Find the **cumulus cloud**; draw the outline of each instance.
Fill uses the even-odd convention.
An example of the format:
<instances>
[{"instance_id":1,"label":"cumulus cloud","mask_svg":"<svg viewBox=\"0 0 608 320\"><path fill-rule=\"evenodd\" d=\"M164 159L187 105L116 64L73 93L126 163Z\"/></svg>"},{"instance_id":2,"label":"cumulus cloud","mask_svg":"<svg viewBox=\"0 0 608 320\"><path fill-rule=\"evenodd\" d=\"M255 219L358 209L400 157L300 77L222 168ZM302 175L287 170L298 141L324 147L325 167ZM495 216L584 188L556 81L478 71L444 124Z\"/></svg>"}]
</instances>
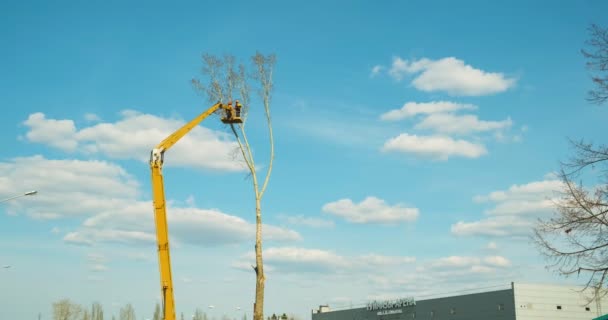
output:
<instances>
[{"instance_id":1,"label":"cumulus cloud","mask_svg":"<svg viewBox=\"0 0 608 320\"><path fill-rule=\"evenodd\" d=\"M455 96L479 96L493 94L505 91L514 86L516 81L514 78L508 78L504 74L495 72L487 72L473 67L454 57L448 57L437 60L433 60L425 58L417 60L410 61L395 57L389 70L388 74L399 82L409 75L415 75L412 84L416 89L427 92L443 91Z\"/></svg>"},{"instance_id":2,"label":"cumulus cloud","mask_svg":"<svg viewBox=\"0 0 608 320\"><path fill-rule=\"evenodd\" d=\"M446 113L437 113L435 114L431 114L415 125L414 129L425 129L444 134L465 134L489 131L499 131L511 127L513 121L509 118L501 121L487 121L478 119L477 115L457 115Z\"/></svg>"},{"instance_id":3,"label":"cumulus cloud","mask_svg":"<svg viewBox=\"0 0 608 320\"><path fill-rule=\"evenodd\" d=\"M149 155L152 148L184 124L185 120L165 118L129 110L121 112L121 119L113 123L99 123L77 130L73 120L57 120L47 118L45 114L39 112L30 115L24 123L29 129L25 136L28 141L45 144L58 149L69 152L78 152L90 154L102 154L113 159L133 159L145 162L149 161ZM165 155L167 166L182 166L225 171L244 171L245 167L242 163L233 159L231 155L238 146L228 134L211 130L202 126L197 126L188 135L184 137Z\"/></svg>"},{"instance_id":4,"label":"cumulus cloud","mask_svg":"<svg viewBox=\"0 0 608 320\"><path fill-rule=\"evenodd\" d=\"M315 228L325 228L334 226L334 222L331 220L300 215L278 215L278 218L288 224L292 225L305 226Z\"/></svg>"},{"instance_id":5,"label":"cumulus cloud","mask_svg":"<svg viewBox=\"0 0 608 320\"><path fill-rule=\"evenodd\" d=\"M7 203L9 213L24 213L32 217L40 219L53 219L93 214L123 206L130 200L138 197L138 182L120 166L105 161L61 160L47 159L39 155L34 156L14 158L6 162L0 162L0 196L5 197L13 195L16 190L39 190L35 196L19 198Z\"/></svg>"},{"instance_id":6,"label":"cumulus cloud","mask_svg":"<svg viewBox=\"0 0 608 320\"><path fill-rule=\"evenodd\" d=\"M70 232L65 235L63 239L66 243L78 245L82 245L91 246L101 242L110 243L116 243L134 245L143 245L152 244L155 238L153 233L149 232L127 230L109 229L100 229L86 228L86 229Z\"/></svg>"},{"instance_id":7,"label":"cumulus cloud","mask_svg":"<svg viewBox=\"0 0 608 320\"><path fill-rule=\"evenodd\" d=\"M203 209L187 207L178 207L168 206L167 211L171 213L167 215L167 220L171 228L173 237L183 243L205 246L211 246L237 244L255 239L255 225L239 217L227 214L215 209ZM139 201L123 208L119 208L98 214L86 220L80 229L67 235L64 240L71 243L89 245L99 242L120 242L130 244L152 244L155 240L153 215L150 209L150 203ZM265 237L268 241L301 241L301 235L295 231L270 225L263 225Z\"/></svg>"},{"instance_id":8,"label":"cumulus cloud","mask_svg":"<svg viewBox=\"0 0 608 320\"><path fill-rule=\"evenodd\" d=\"M471 236L473 235L499 237L510 236L524 236L528 234L533 224L529 219L515 216L505 216L503 217L492 217L470 222L459 221L451 226L451 232L456 235L463 236Z\"/></svg>"},{"instance_id":9,"label":"cumulus cloud","mask_svg":"<svg viewBox=\"0 0 608 320\"><path fill-rule=\"evenodd\" d=\"M377 76L384 68L384 67L380 65L375 65L377 66L372 67L371 71L370 76L373 77Z\"/></svg>"},{"instance_id":10,"label":"cumulus cloud","mask_svg":"<svg viewBox=\"0 0 608 320\"><path fill-rule=\"evenodd\" d=\"M548 175L546 180L539 181L535 181L520 185L515 184L511 186L506 190L500 190L492 192L486 195L479 195L474 197L473 200L479 203L491 201L492 202L501 202L513 200L528 200L537 199L540 197L545 197L553 195L557 191L562 191L564 186L561 181Z\"/></svg>"},{"instance_id":11,"label":"cumulus cloud","mask_svg":"<svg viewBox=\"0 0 608 320\"><path fill-rule=\"evenodd\" d=\"M47 119L43 113L35 113L29 115L28 119L23 123L30 129L25 136L29 141L47 144L52 147L67 151L74 151L78 146L78 142L75 136L77 131L74 122L71 120L63 120Z\"/></svg>"},{"instance_id":12,"label":"cumulus cloud","mask_svg":"<svg viewBox=\"0 0 608 320\"><path fill-rule=\"evenodd\" d=\"M265 251L265 260L276 268L277 266L283 269L286 268L293 270L297 268L300 271L320 271L338 268L345 268L349 266L347 259L333 252L329 251L314 249L308 249L292 247L283 247L281 248L270 248Z\"/></svg>"},{"instance_id":13,"label":"cumulus cloud","mask_svg":"<svg viewBox=\"0 0 608 320\"><path fill-rule=\"evenodd\" d=\"M386 266L407 264L412 263L416 261L416 257L402 256L390 256L374 254L361 255L363 256L358 257L357 261L362 264L372 267L379 266Z\"/></svg>"},{"instance_id":14,"label":"cumulus cloud","mask_svg":"<svg viewBox=\"0 0 608 320\"><path fill-rule=\"evenodd\" d=\"M448 136L439 135L425 136L412 135L403 133L398 136L390 139L383 144L382 151L389 152L396 152L409 153L420 156L433 158L439 160L447 160L451 157L455 156L469 158L477 158L486 154L487 150L483 145L460 139L454 139Z\"/></svg>"},{"instance_id":15,"label":"cumulus cloud","mask_svg":"<svg viewBox=\"0 0 608 320\"><path fill-rule=\"evenodd\" d=\"M139 183L120 166L105 161L63 160L51 160L38 155L0 162L0 197L11 197L16 190L39 190L35 196L19 198L6 203L8 214L24 214L37 219L57 219L85 217L83 224L77 230L69 230L64 236L64 241L71 244L92 245L103 242L136 245L147 245L155 242L154 219L151 202L140 199ZM182 242L200 245L217 245L238 243L254 239L255 225L239 217L222 212L216 209L204 209L193 207L174 206L170 201L168 207L168 219L176 239ZM271 241L296 241L301 239L300 235L292 230L271 225L264 225L265 237Z\"/></svg>"},{"instance_id":16,"label":"cumulus cloud","mask_svg":"<svg viewBox=\"0 0 608 320\"><path fill-rule=\"evenodd\" d=\"M364 272L371 270L378 271L379 269L396 267L400 268L404 266L413 264L416 260L414 257L402 256L386 256L374 254L368 254L353 256L344 256L328 250L303 248L299 247L272 247L264 250L264 255L265 263L273 269L288 273L292 272L296 273L305 272L324 273L328 272L339 273L346 271L351 273ZM240 261L236 261L232 266L249 271L254 261L255 257L254 253L250 252L242 256Z\"/></svg>"},{"instance_id":17,"label":"cumulus cloud","mask_svg":"<svg viewBox=\"0 0 608 320\"><path fill-rule=\"evenodd\" d=\"M491 202L495 206L485 211L487 214L496 215L515 215L531 213L544 213L551 212L554 208L555 202L559 201L558 192L564 189L564 184L559 180L554 178L548 177L549 178L541 181L535 181L520 185L512 185L506 190L500 190L492 192L486 195L479 195L474 197L473 201L479 203Z\"/></svg>"},{"instance_id":18,"label":"cumulus cloud","mask_svg":"<svg viewBox=\"0 0 608 320\"><path fill-rule=\"evenodd\" d=\"M423 114L426 115L440 113L454 112L460 110L476 110L477 108L475 105L458 103L446 101L433 101L429 102L424 102L420 103L414 102L407 102L401 107L403 108L391 110L381 115L379 119L386 121L397 121Z\"/></svg>"},{"instance_id":19,"label":"cumulus cloud","mask_svg":"<svg viewBox=\"0 0 608 320\"><path fill-rule=\"evenodd\" d=\"M372 196L366 198L358 204L354 203L351 199L343 199L325 204L322 208L323 212L342 218L350 222L363 224L368 223L381 223L386 224L402 222L407 222L416 220L419 215L419 211L417 208L405 207L401 204L389 205L383 200Z\"/></svg>"},{"instance_id":20,"label":"cumulus cloud","mask_svg":"<svg viewBox=\"0 0 608 320\"><path fill-rule=\"evenodd\" d=\"M486 147L480 142L483 138L482 133L491 133L498 140L507 141L507 131L514 125L510 117L499 121L480 120L476 114L458 114L459 112L469 110L476 110L477 106L470 104L465 104L446 101L433 101L422 103L408 102L401 108L388 111L380 115L380 119L386 121L396 121L414 117L416 122L410 130L418 134L404 133L386 140L381 150L385 151L402 152L444 161L454 156L470 158L477 158L487 154ZM469 140L458 139L454 136L470 136Z\"/></svg>"},{"instance_id":21,"label":"cumulus cloud","mask_svg":"<svg viewBox=\"0 0 608 320\"><path fill-rule=\"evenodd\" d=\"M388 256L377 254L359 254L352 255L342 254L335 251L315 248L287 247L278 247L264 249L265 265L269 268L268 277L288 276L291 281L317 281L322 289L324 284L342 281L352 284L353 288L365 286L373 298L383 296L388 298L402 296L403 292L414 291L418 294L445 292L447 288L460 290L494 284L498 282L507 284L512 281L514 265L507 257L495 255L483 255L479 256L461 255L433 257L422 259L405 256ZM236 259L232 266L250 273L255 258L254 252L249 252ZM310 273L315 274L311 279Z\"/></svg>"},{"instance_id":22,"label":"cumulus cloud","mask_svg":"<svg viewBox=\"0 0 608 320\"><path fill-rule=\"evenodd\" d=\"M86 113L84 116L85 120L91 122L97 122L101 121L101 119L98 115L91 113Z\"/></svg>"},{"instance_id":23,"label":"cumulus cloud","mask_svg":"<svg viewBox=\"0 0 608 320\"><path fill-rule=\"evenodd\" d=\"M498 244L497 246L496 242L490 241L486 246L485 248L489 250L497 250L498 248Z\"/></svg>"},{"instance_id":24,"label":"cumulus cloud","mask_svg":"<svg viewBox=\"0 0 608 320\"><path fill-rule=\"evenodd\" d=\"M481 260L477 257L459 256L448 256L450 257L445 257L437 259L431 263L430 267L439 268L443 268L447 267L451 268L464 267L469 267L475 264L479 264Z\"/></svg>"},{"instance_id":25,"label":"cumulus cloud","mask_svg":"<svg viewBox=\"0 0 608 320\"><path fill-rule=\"evenodd\" d=\"M519 185L512 185L508 189L495 191L485 195L478 195L473 198L474 202L482 204L488 203L492 206L484 211L485 215L490 216L479 220L470 222L460 221L450 227L453 234L465 236L477 235L486 236L524 236L530 233L536 218L549 214L555 210L555 204L561 200L557 192L561 191L564 186L562 182L549 174L543 181L535 181Z\"/></svg>"},{"instance_id":26,"label":"cumulus cloud","mask_svg":"<svg viewBox=\"0 0 608 320\"><path fill-rule=\"evenodd\" d=\"M483 271L487 271L491 268L497 267L502 268L510 266L511 262L507 258L500 256L488 256L484 257L464 256L450 256L437 259L433 261L428 265L432 268L441 268L445 269L454 268L472 268L472 270Z\"/></svg>"},{"instance_id":27,"label":"cumulus cloud","mask_svg":"<svg viewBox=\"0 0 608 320\"><path fill-rule=\"evenodd\" d=\"M484 262L489 265L497 267L507 267L511 265L511 262L507 259L501 256L489 256L484 258Z\"/></svg>"}]
</instances>

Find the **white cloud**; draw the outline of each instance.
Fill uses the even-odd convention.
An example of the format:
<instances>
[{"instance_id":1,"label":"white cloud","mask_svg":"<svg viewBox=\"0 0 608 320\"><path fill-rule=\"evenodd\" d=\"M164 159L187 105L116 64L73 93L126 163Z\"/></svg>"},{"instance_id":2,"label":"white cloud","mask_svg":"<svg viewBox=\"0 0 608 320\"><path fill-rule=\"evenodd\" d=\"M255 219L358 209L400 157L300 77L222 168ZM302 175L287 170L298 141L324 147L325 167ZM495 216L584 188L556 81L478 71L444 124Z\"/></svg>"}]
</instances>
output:
<instances>
[{"instance_id":1,"label":"white cloud","mask_svg":"<svg viewBox=\"0 0 608 320\"><path fill-rule=\"evenodd\" d=\"M495 204L494 207L485 211L487 214L496 215L515 215L533 213L537 214L550 212L554 210L555 204L559 199L557 192L563 190L564 184L559 180L548 176L545 180L532 182L520 185L513 185L506 190L501 190L492 192L487 195L479 195L474 197L473 200L478 203L490 202Z\"/></svg>"},{"instance_id":2,"label":"white cloud","mask_svg":"<svg viewBox=\"0 0 608 320\"><path fill-rule=\"evenodd\" d=\"M30 114L24 124L30 128L25 137L30 141L47 144L53 147L66 151L74 151L78 146L78 142L75 137L76 133L76 128L74 122L71 120L63 120L47 119L43 113L37 112L39 113Z\"/></svg>"},{"instance_id":3,"label":"white cloud","mask_svg":"<svg viewBox=\"0 0 608 320\"><path fill-rule=\"evenodd\" d=\"M346 268L350 266L347 259L330 251L312 249L308 249L292 247L283 247L279 248L270 248L263 253L266 261L276 267L278 265L284 267L289 266L291 269L298 268L309 271L339 268Z\"/></svg>"},{"instance_id":4,"label":"white cloud","mask_svg":"<svg viewBox=\"0 0 608 320\"><path fill-rule=\"evenodd\" d=\"M474 273L492 273L496 271L494 268L486 266L475 265L471 267L471 271Z\"/></svg>"},{"instance_id":5,"label":"white cloud","mask_svg":"<svg viewBox=\"0 0 608 320\"><path fill-rule=\"evenodd\" d=\"M65 160L53 160L38 156L16 158L6 162L0 162L0 198L13 196L16 190L39 190L35 196L22 197L5 203L10 214L25 214L36 219L51 219L87 217L81 227L66 234L63 239L68 243L84 245L92 245L102 242L115 242L129 244L150 244L155 241L154 222L151 200L145 201L139 199L140 193L138 183L121 166L103 161ZM201 245L213 245L235 243L254 239L255 225L239 217L227 214L215 209L173 206L169 200L168 211L168 220L176 238L180 241ZM296 241L302 238L296 231L265 224L264 229L266 239L270 241Z\"/></svg>"},{"instance_id":6,"label":"white cloud","mask_svg":"<svg viewBox=\"0 0 608 320\"><path fill-rule=\"evenodd\" d=\"M459 256L448 256L450 257L439 258L432 262L430 266L434 268L448 268L469 267L480 263L481 259L477 257Z\"/></svg>"},{"instance_id":7,"label":"white cloud","mask_svg":"<svg viewBox=\"0 0 608 320\"><path fill-rule=\"evenodd\" d=\"M431 114L451 112L462 110L476 110L477 106L470 104L464 104L445 101L434 101L430 102L425 102L421 103L413 102L408 102L404 104L402 108L388 111L380 116L380 120L391 121L395 121L404 119L421 114Z\"/></svg>"},{"instance_id":8,"label":"white cloud","mask_svg":"<svg viewBox=\"0 0 608 320\"><path fill-rule=\"evenodd\" d=\"M395 57L388 74L400 82L406 75L417 74L413 80L412 85L419 90L428 92L443 91L451 95L460 96L478 96L499 93L507 90L515 85L516 80L512 78L507 78L503 73L488 72L475 68L454 57L449 57L437 60L431 60L426 58L410 61Z\"/></svg>"},{"instance_id":9,"label":"white cloud","mask_svg":"<svg viewBox=\"0 0 608 320\"><path fill-rule=\"evenodd\" d=\"M435 114L431 114L425 118L415 126L415 129L429 129L439 133L450 134L466 134L474 132L494 131L501 130L511 127L513 121L509 118L501 121L489 121L479 120L476 115L457 115L445 113L437 113Z\"/></svg>"},{"instance_id":10,"label":"white cloud","mask_svg":"<svg viewBox=\"0 0 608 320\"><path fill-rule=\"evenodd\" d=\"M498 283L503 284L505 289L516 274L511 267L500 267L487 264L484 257L458 256L453 256L429 260L412 269L402 268L393 273L372 273L364 276L374 285L375 291L381 293L370 295L372 299L379 296L389 298L402 296L404 291L416 291L418 296L424 296L428 298L437 297L437 294L443 295L447 292L454 290L462 291L467 289L470 293L479 292L479 288Z\"/></svg>"},{"instance_id":11,"label":"white cloud","mask_svg":"<svg viewBox=\"0 0 608 320\"><path fill-rule=\"evenodd\" d=\"M484 262L489 265L497 267L507 267L511 265L511 262L507 259L501 256L489 256L484 258Z\"/></svg>"},{"instance_id":12,"label":"white cloud","mask_svg":"<svg viewBox=\"0 0 608 320\"><path fill-rule=\"evenodd\" d=\"M185 202L188 206L192 207L195 206L195 200L193 196L191 195L189 195L186 200Z\"/></svg>"},{"instance_id":13,"label":"white cloud","mask_svg":"<svg viewBox=\"0 0 608 320\"><path fill-rule=\"evenodd\" d=\"M242 243L255 239L255 224L250 223L239 217L232 216L215 209L186 208L168 206L167 211L167 220L172 229L171 236L181 242L205 246L211 246ZM69 234L64 238L66 242L78 244L93 244L99 242L121 242L131 244L146 244L156 242L154 227L153 214L150 209L150 203L140 201L127 206L98 214L86 220L81 229ZM263 225L265 239L269 241L301 241L301 236L295 231L270 225Z\"/></svg>"},{"instance_id":14,"label":"white cloud","mask_svg":"<svg viewBox=\"0 0 608 320\"><path fill-rule=\"evenodd\" d=\"M163 118L130 110L121 112L122 119L114 123L99 123L77 130L72 120L63 120L47 119L43 113L32 113L24 123L29 129L26 135L28 141L46 144L64 151L94 154L102 154L108 157L118 159L133 159L145 162L149 161L150 150L186 122L181 120ZM236 142L226 133L211 130L202 126L197 126L177 143L170 151L165 154L166 166L182 166L225 171L244 171L245 167L242 163L233 159L232 155L237 147Z\"/></svg>"},{"instance_id":15,"label":"white cloud","mask_svg":"<svg viewBox=\"0 0 608 320\"><path fill-rule=\"evenodd\" d=\"M265 269L266 264L274 270L278 270L282 272L312 272L323 273L330 272L334 273L351 272L366 272L370 270L378 271L387 268L401 268L407 265L411 265L417 260L413 257L401 256L386 256L375 254L368 254L356 256L342 256L332 251L317 249L312 249L296 247L272 247L264 250ZM249 271L255 259L253 252L243 255L242 260L235 262L232 266Z\"/></svg>"},{"instance_id":16,"label":"white cloud","mask_svg":"<svg viewBox=\"0 0 608 320\"><path fill-rule=\"evenodd\" d=\"M138 196L138 184L132 176L119 166L104 161L62 160L53 160L38 155L30 157L15 158L6 162L0 162L0 196L4 197L13 196L16 190L38 190L37 195L24 197L6 203L10 213L24 213L32 217L42 219L53 219L73 216L90 215L123 206L130 200Z\"/></svg>"},{"instance_id":17,"label":"white cloud","mask_svg":"<svg viewBox=\"0 0 608 320\"><path fill-rule=\"evenodd\" d=\"M84 116L85 120L89 122L97 122L101 121L101 119L98 115L91 113L86 113Z\"/></svg>"},{"instance_id":18,"label":"white cloud","mask_svg":"<svg viewBox=\"0 0 608 320\"><path fill-rule=\"evenodd\" d=\"M151 244L155 239L154 235L148 232L127 230L107 229L98 229L87 228L68 233L63 239L66 243L91 246L100 242L113 243L117 243L133 245Z\"/></svg>"},{"instance_id":19,"label":"white cloud","mask_svg":"<svg viewBox=\"0 0 608 320\"><path fill-rule=\"evenodd\" d=\"M398 136L387 140L382 148L383 151L393 151L397 152L410 153L421 156L434 158L440 160L448 160L449 157L457 156L469 158L477 158L488 153L483 145L474 143L468 141L440 135L426 136L411 135L406 133L403 133Z\"/></svg>"},{"instance_id":20,"label":"white cloud","mask_svg":"<svg viewBox=\"0 0 608 320\"><path fill-rule=\"evenodd\" d=\"M492 241L488 243L485 248L489 250L496 250L498 249L498 245L494 242Z\"/></svg>"},{"instance_id":21,"label":"white cloud","mask_svg":"<svg viewBox=\"0 0 608 320\"><path fill-rule=\"evenodd\" d=\"M484 211L488 214L497 215L514 215L534 213L534 214L549 213L554 211L557 199L543 199L539 197L538 199L530 200L512 200L506 201L499 203L493 208Z\"/></svg>"},{"instance_id":22,"label":"white cloud","mask_svg":"<svg viewBox=\"0 0 608 320\"><path fill-rule=\"evenodd\" d=\"M555 205L561 200L557 192L563 190L564 184L552 174L547 174L544 180L531 182L519 185L512 185L508 189L495 191L485 195L477 195L472 200L477 203L489 203L493 206L483 212L490 217L470 222L460 221L450 227L453 234L464 236L478 235L485 236L512 236L516 237L528 235L531 231L535 220L544 215L549 214L555 210Z\"/></svg>"},{"instance_id":23,"label":"white cloud","mask_svg":"<svg viewBox=\"0 0 608 320\"><path fill-rule=\"evenodd\" d=\"M294 225L305 226L315 228L325 228L334 226L334 222L331 220L324 219L312 217L309 217L301 215L279 215L278 218L288 224Z\"/></svg>"},{"instance_id":24,"label":"white cloud","mask_svg":"<svg viewBox=\"0 0 608 320\"><path fill-rule=\"evenodd\" d=\"M373 268L380 266L384 266L399 265L408 264L412 263L416 261L416 257L402 256L389 256L374 254L366 254L368 255L363 255L357 258L358 263Z\"/></svg>"},{"instance_id":25,"label":"white cloud","mask_svg":"<svg viewBox=\"0 0 608 320\"><path fill-rule=\"evenodd\" d=\"M384 67L380 65L375 65L377 66L372 67L371 71L370 76L373 77L377 76L384 68Z\"/></svg>"},{"instance_id":26,"label":"white cloud","mask_svg":"<svg viewBox=\"0 0 608 320\"><path fill-rule=\"evenodd\" d=\"M530 200L537 199L540 197L547 197L552 195L557 191L561 191L564 186L560 180L556 179L550 175L547 175L545 180L532 182L520 185L512 185L506 190L501 190L492 192L485 196L479 195L474 197L473 200L478 203L490 201L495 202L501 202L513 200Z\"/></svg>"},{"instance_id":27,"label":"white cloud","mask_svg":"<svg viewBox=\"0 0 608 320\"><path fill-rule=\"evenodd\" d=\"M390 76L396 80L401 81L404 77L406 75L424 70L429 65L433 62L428 59L424 58L417 61L410 62L406 60L404 60L399 57L394 57L391 67L388 72Z\"/></svg>"},{"instance_id":28,"label":"white cloud","mask_svg":"<svg viewBox=\"0 0 608 320\"><path fill-rule=\"evenodd\" d=\"M451 226L451 232L456 235L463 236L474 236L472 235L499 237L510 236L526 236L531 230L533 223L528 219L515 216L501 216L497 217L485 218L477 221L469 222L460 221Z\"/></svg>"},{"instance_id":29,"label":"white cloud","mask_svg":"<svg viewBox=\"0 0 608 320\"><path fill-rule=\"evenodd\" d=\"M386 204L384 200L374 197L367 197L357 205L350 199L343 199L325 204L322 208L323 212L331 214L345 219L350 222L357 223L390 223L407 222L416 220L420 211L416 208L405 207L401 204L397 204L392 206Z\"/></svg>"},{"instance_id":30,"label":"white cloud","mask_svg":"<svg viewBox=\"0 0 608 320\"><path fill-rule=\"evenodd\" d=\"M511 265L511 263L507 258L500 256L472 257L474 256L451 256L447 257L441 258L435 260L430 263L430 268L441 268L445 269L456 268L478 268L477 271L488 270L487 268L500 267L507 267Z\"/></svg>"}]
</instances>

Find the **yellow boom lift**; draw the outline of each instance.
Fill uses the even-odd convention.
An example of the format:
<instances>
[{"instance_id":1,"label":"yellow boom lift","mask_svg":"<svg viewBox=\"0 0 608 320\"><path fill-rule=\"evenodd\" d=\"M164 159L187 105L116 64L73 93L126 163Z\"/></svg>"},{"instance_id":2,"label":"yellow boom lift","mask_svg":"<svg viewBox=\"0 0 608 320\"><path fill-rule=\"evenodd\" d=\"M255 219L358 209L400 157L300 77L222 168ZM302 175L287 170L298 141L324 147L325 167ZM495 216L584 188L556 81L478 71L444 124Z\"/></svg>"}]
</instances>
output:
<instances>
[{"instance_id":1,"label":"yellow boom lift","mask_svg":"<svg viewBox=\"0 0 608 320\"><path fill-rule=\"evenodd\" d=\"M222 122L230 124L243 122L240 116L241 106L237 99L234 108L230 102L227 104L217 103L173 133L156 146L151 152L150 161L152 184L154 213L156 229L158 254L160 274L163 315L162 320L176 320L173 289L170 261L168 229L166 215L166 205L162 172L162 168L164 160L164 153L203 120L218 110L224 110L225 114L221 119Z\"/></svg>"}]
</instances>

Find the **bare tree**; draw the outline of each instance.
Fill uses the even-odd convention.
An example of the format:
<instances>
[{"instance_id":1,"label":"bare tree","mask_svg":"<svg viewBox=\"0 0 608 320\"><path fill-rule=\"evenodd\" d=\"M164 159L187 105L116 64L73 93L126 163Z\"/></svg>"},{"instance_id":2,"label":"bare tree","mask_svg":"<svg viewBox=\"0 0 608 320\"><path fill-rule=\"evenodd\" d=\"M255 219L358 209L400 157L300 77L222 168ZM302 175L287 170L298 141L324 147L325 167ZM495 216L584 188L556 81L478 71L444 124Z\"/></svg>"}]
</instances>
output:
<instances>
[{"instance_id":1,"label":"bare tree","mask_svg":"<svg viewBox=\"0 0 608 320\"><path fill-rule=\"evenodd\" d=\"M194 315L193 320L205 320L206 318L206 316L203 311L199 308L198 307L195 311Z\"/></svg>"},{"instance_id":2,"label":"bare tree","mask_svg":"<svg viewBox=\"0 0 608 320\"><path fill-rule=\"evenodd\" d=\"M550 262L549 268L557 270L559 274L564 276L579 275L584 272L590 275L586 287L600 288L608 281L608 170L608 146L597 146L581 141L571 142L575 150L575 155L567 162L563 163L559 176L564 188L559 191L560 197L555 202L556 214L549 219L539 221L534 231L534 239L543 254ZM592 187L586 186L582 183L582 177L588 171L602 172Z\"/></svg>"},{"instance_id":3,"label":"bare tree","mask_svg":"<svg viewBox=\"0 0 608 320\"><path fill-rule=\"evenodd\" d=\"M596 87L595 89L589 91L588 100L594 103L601 104L608 100L608 74L606 73L608 70L608 29L592 24L589 28L590 38L586 43L590 46L593 51L581 50L584 57L588 59L587 66L590 70L597 71L601 74L592 75L592 80Z\"/></svg>"},{"instance_id":4,"label":"bare tree","mask_svg":"<svg viewBox=\"0 0 608 320\"><path fill-rule=\"evenodd\" d=\"M249 83L246 68L243 64L236 66L234 57L227 55L222 59L208 54L203 55L204 66L201 72L210 78L209 84L203 85L197 80L192 80L195 87L208 96L210 101L230 102L238 96L242 106L241 115L243 122L239 124L230 124L230 129L235 137L239 147L237 151L242 157L251 177L255 200L256 233L255 244L255 250L256 264L253 268L256 275L255 304L254 302L253 320L264 320L264 297L265 277L263 265L262 246L262 215L261 202L268 185L273 167L274 153L274 140L270 109L271 103L271 95L273 88L273 71L276 60L275 54L265 55L258 52L252 58L254 72L250 75L257 85L259 96L262 104L268 130L269 156L266 168L266 174L262 182L258 178L253 151L247 136L246 125L251 105L249 92L251 87Z\"/></svg>"},{"instance_id":5,"label":"bare tree","mask_svg":"<svg viewBox=\"0 0 608 320\"><path fill-rule=\"evenodd\" d=\"M560 275L568 277L583 274L587 277L585 289L594 288L593 299L598 299L608 293L604 288L608 281L608 146L601 144L597 145L583 141L569 141L575 154L567 161L562 163L559 176L563 186L555 205L556 211L552 218L539 221L534 230L534 241L542 253L550 262L548 269L554 269ZM608 96L608 31L593 24L589 29L591 38L587 43L596 49L592 52L582 50L584 56L589 59L587 67L605 73L591 77L598 88L589 92L588 101L598 104L606 103ZM592 180L591 185L583 185L583 178Z\"/></svg>"},{"instance_id":6,"label":"bare tree","mask_svg":"<svg viewBox=\"0 0 608 320\"><path fill-rule=\"evenodd\" d=\"M103 309L101 304L97 302L94 302L92 305L91 316L91 320L102 320L104 319L103 314Z\"/></svg>"},{"instance_id":7,"label":"bare tree","mask_svg":"<svg viewBox=\"0 0 608 320\"><path fill-rule=\"evenodd\" d=\"M82 313L82 307L78 304L72 302L68 299L63 299L59 301L54 303L53 304L53 320L79 320Z\"/></svg>"},{"instance_id":8,"label":"bare tree","mask_svg":"<svg viewBox=\"0 0 608 320\"><path fill-rule=\"evenodd\" d=\"M120 309L120 320L136 320L136 317L135 312L133 306L129 303Z\"/></svg>"},{"instance_id":9,"label":"bare tree","mask_svg":"<svg viewBox=\"0 0 608 320\"><path fill-rule=\"evenodd\" d=\"M161 314L160 305L161 304L157 303L156 304L153 316L153 320L161 320Z\"/></svg>"}]
</instances>

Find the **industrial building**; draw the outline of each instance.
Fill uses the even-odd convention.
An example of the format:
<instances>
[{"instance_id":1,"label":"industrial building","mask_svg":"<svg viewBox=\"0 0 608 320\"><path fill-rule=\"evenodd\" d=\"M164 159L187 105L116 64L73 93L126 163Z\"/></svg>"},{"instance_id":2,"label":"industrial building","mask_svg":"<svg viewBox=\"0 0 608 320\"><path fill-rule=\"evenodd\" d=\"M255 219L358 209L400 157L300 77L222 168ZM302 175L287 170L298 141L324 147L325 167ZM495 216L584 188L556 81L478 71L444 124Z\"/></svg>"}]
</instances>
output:
<instances>
[{"instance_id":1,"label":"industrial building","mask_svg":"<svg viewBox=\"0 0 608 320\"><path fill-rule=\"evenodd\" d=\"M370 301L363 307L335 310L328 305L323 305L312 312L312 320L408 320L412 319L439 320L530 320L549 319L590 320L603 316L601 305L608 307L607 297L598 300L592 299L592 292L588 290L582 293L583 287L539 284L511 283L510 287L503 289L436 298L417 300L413 297L404 297L396 300L378 301Z\"/></svg>"}]
</instances>

